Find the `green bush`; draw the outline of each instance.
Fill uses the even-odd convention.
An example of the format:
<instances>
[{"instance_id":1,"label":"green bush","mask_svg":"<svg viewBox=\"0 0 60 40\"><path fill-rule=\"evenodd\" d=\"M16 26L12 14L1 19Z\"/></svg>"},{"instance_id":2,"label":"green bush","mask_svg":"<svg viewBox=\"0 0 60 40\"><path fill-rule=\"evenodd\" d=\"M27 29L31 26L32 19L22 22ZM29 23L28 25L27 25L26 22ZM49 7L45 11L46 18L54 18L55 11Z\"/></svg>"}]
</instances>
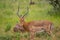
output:
<instances>
[{"instance_id":1,"label":"green bush","mask_svg":"<svg viewBox=\"0 0 60 40\"><path fill-rule=\"evenodd\" d=\"M11 28L11 24L8 23L5 29L5 32L9 31Z\"/></svg>"}]
</instances>

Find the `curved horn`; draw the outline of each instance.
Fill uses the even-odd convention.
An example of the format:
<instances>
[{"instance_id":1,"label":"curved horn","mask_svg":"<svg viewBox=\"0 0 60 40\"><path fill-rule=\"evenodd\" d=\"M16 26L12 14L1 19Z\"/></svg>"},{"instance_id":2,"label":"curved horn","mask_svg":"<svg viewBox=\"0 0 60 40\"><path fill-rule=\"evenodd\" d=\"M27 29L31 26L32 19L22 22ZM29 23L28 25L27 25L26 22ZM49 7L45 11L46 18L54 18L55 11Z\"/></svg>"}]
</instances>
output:
<instances>
[{"instance_id":1,"label":"curved horn","mask_svg":"<svg viewBox=\"0 0 60 40\"><path fill-rule=\"evenodd\" d=\"M27 7L27 11L23 16L23 17L27 15L29 11L29 7Z\"/></svg>"},{"instance_id":2,"label":"curved horn","mask_svg":"<svg viewBox=\"0 0 60 40\"><path fill-rule=\"evenodd\" d=\"M19 10L20 6L19 5L21 3L18 3L18 4L17 16L20 17L23 15L19 15Z\"/></svg>"}]
</instances>

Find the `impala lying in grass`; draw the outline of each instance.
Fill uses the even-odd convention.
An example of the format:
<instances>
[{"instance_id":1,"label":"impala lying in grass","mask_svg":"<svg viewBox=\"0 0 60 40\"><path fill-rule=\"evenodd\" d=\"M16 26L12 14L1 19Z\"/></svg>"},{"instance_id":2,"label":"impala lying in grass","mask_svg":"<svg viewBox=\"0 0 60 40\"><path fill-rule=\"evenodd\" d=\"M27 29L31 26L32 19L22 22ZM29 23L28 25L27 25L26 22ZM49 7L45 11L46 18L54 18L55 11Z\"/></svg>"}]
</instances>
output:
<instances>
[{"instance_id":1,"label":"impala lying in grass","mask_svg":"<svg viewBox=\"0 0 60 40\"><path fill-rule=\"evenodd\" d=\"M18 16L20 20L19 19L20 23L16 24L16 26L14 28L14 32L21 31L21 32L25 32L26 31L30 33L30 40L34 40L35 33L36 33L43 30L44 31L46 31L50 36L52 33L53 23L47 20L38 21L37 19L37 21L33 21L27 22L24 20L25 17L28 13L29 8L27 6L27 12L23 15L20 14L20 15L17 13ZM18 11L19 13L19 9L18 7Z\"/></svg>"}]
</instances>

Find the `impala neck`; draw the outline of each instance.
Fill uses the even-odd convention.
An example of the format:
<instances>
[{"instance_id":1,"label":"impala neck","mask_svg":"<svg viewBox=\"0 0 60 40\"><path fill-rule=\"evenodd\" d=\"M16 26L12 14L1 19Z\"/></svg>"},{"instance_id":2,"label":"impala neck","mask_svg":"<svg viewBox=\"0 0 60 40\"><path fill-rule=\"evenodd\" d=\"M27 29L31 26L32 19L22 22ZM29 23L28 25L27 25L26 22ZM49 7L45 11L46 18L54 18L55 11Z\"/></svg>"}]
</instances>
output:
<instances>
[{"instance_id":1,"label":"impala neck","mask_svg":"<svg viewBox=\"0 0 60 40\"><path fill-rule=\"evenodd\" d=\"M20 24L22 24L24 29L27 31L30 31L27 29L30 29L26 27L28 27L28 22L25 21L24 18L21 18L20 20Z\"/></svg>"}]
</instances>

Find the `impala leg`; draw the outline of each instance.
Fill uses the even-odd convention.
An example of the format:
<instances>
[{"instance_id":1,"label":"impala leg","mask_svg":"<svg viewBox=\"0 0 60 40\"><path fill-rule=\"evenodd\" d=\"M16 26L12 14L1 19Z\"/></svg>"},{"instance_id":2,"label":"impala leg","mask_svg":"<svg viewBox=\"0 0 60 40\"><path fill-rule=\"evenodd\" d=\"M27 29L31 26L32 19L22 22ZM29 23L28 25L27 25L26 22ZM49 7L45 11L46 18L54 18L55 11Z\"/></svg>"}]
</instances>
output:
<instances>
[{"instance_id":1,"label":"impala leg","mask_svg":"<svg viewBox=\"0 0 60 40\"><path fill-rule=\"evenodd\" d=\"M35 31L34 26L30 26L30 32L29 30L30 34L29 40L34 40L35 36Z\"/></svg>"},{"instance_id":2,"label":"impala leg","mask_svg":"<svg viewBox=\"0 0 60 40\"><path fill-rule=\"evenodd\" d=\"M30 32L30 40L34 40L35 34L35 32Z\"/></svg>"},{"instance_id":3,"label":"impala leg","mask_svg":"<svg viewBox=\"0 0 60 40\"><path fill-rule=\"evenodd\" d=\"M51 36L54 34L50 31L46 32Z\"/></svg>"},{"instance_id":4,"label":"impala leg","mask_svg":"<svg viewBox=\"0 0 60 40\"><path fill-rule=\"evenodd\" d=\"M51 25L48 25L48 27L46 26L45 30L51 37L53 35L52 30L53 32L52 27Z\"/></svg>"},{"instance_id":5,"label":"impala leg","mask_svg":"<svg viewBox=\"0 0 60 40\"><path fill-rule=\"evenodd\" d=\"M30 32L30 40L34 40L35 34L35 30L33 28Z\"/></svg>"},{"instance_id":6,"label":"impala leg","mask_svg":"<svg viewBox=\"0 0 60 40\"><path fill-rule=\"evenodd\" d=\"M56 40L56 38L54 34L50 31L50 34L52 38L52 40Z\"/></svg>"},{"instance_id":7,"label":"impala leg","mask_svg":"<svg viewBox=\"0 0 60 40\"><path fill-rule=\"evenodd\" d=\"M51 32L53 31L49 31L47 32L52 38L52 40L56 40L55 37L55 35Z\"/></svg>"}]
</instances>

